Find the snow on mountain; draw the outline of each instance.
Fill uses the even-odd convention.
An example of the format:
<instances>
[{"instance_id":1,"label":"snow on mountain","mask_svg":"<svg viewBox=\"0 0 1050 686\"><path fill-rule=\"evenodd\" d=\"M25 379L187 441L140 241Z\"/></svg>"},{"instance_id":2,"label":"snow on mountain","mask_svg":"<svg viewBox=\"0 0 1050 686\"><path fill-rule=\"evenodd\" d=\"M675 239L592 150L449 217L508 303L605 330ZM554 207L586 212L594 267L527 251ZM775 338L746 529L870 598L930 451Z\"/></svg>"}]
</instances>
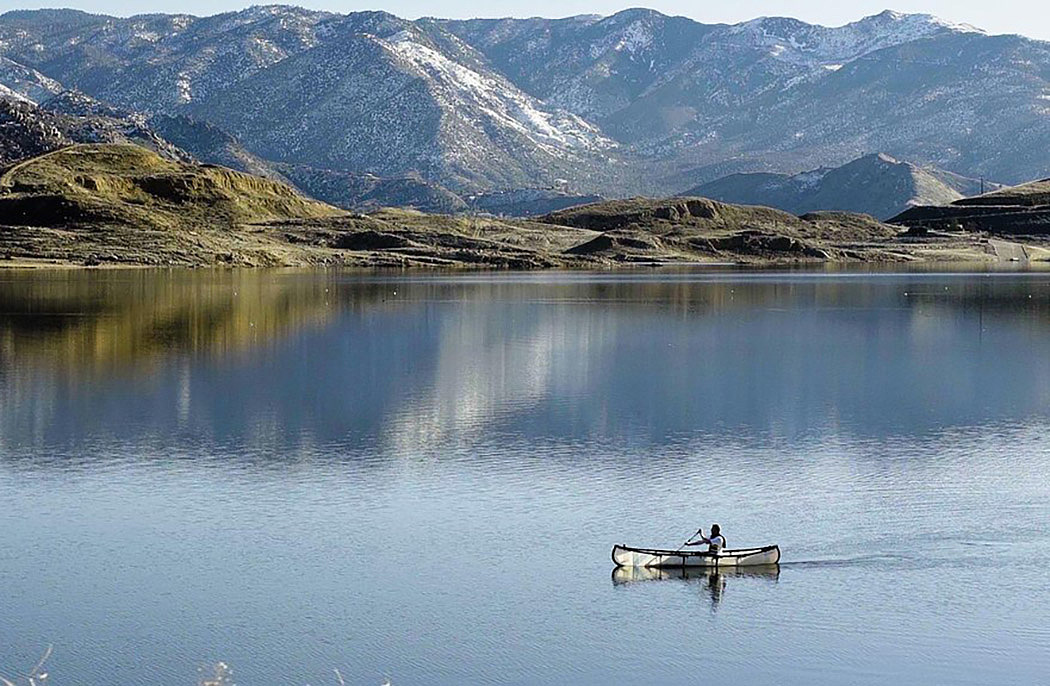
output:
<instances>
[{"instance_id":1,"label":"snow on mountain","mask_svg":"<svg viewBox=\"0 0 1050 686\"><path fill-rule=\"evenodd\" d=\"M229 130L257 154L283 163L396 177L412 173L455 189L547 185L557 178L575 178L579 182L608 173L607 153L617 145L578 116L549 106L522 91L503 76L485 67L482 56L439 27L421 27L389 16L381 21L362 22L360 17L332 26L333 37L246 77L231 86L185 104L185 111L197 118Z\"/></svg>"},{"instance_id":2,"label":"snow on mountain","mask_svg":"<svg viewBox=\"0 0 1050 686\"><path fill-rule=\"evenodd\" d=\"M558 19L444 20L442 25L484 54L493 66L526 92L593 121L628 106L661 74L674 67L703 36L716 29L681 17L669 17L652 10L628 9L607 17L587 15Z\"/></svg>"},{"instance_id":3,"label":"snow on mountain","mask_svg":"<svg viewBox=\"0 0 1050 686\"><path fill-rule=\"evenodd\" d=\"M555 185L565 193L667 192L740 171L784 171L840 165L875 149L966 173L1014 181L1047 174L1050 163L1050 44L1017 36L992 36L929 16L886 12L838 27L817 26L789 18L762 18L735 25L707 25L645 9L628 9L606 17L584 15L558 19L405 20L384 12L327 13L286 6L265 6L208 17L161 15L115 18L68 10L18 11L0 15L0 91L7 98L42 98L55 82L126 109L151 115L190 116L235 136L249 153L265 160L337 172L422 180L460 193Z\"/></svg>"},{"instance_id":4,"label":"snow on mountain","mask_svg":"<svg viewBox=\"0 0 1050 686\"><path fill-rule=\"evenodd\" d=\"M19 55L25 59L15 59L61 81L65 85L134 110L155 112L197 100L315 45L320 25L341 16L294 7L253 7L243 11L200 18L187 15L152 14L121 18L75 13L67 15L73 31L57 31L56 22L31 22L31 13L20 13L20 20L9 24L0 18L0 54ZM58 28L67 14L58 14Z\"/></svg>"},{"instance_id":5,"label":"snow on mountain","mask_svg":"<svg viewBox=\"0 0 1050 686\"><path fill-rule=\"evenodd\" d=\"M559 155L564 148L615 148L615 143L601 135L597 128L567 112L555 110L545 110L541 102L523 93L506 80L493 74L482 74L449 59L436 50L417 41L413 32L404 30L382 42L396 55L407 63L421 77L428 81L431 94L447 108L467 103L490 119L489 125L511 129L527 137L549 153Z\"/></svg>"},{"instance_id":6,"label":"snow on mountain","mask_svg":"<svg viewBox=\"0 0 1050 686\"><path fill-rule=\"evenodd\" d=\"M653 45L656 35L651 16L642 15L634 17L616 17L625 20L621 22L619 30L610 33L604 40L596 42L591 46L590 53L592 57L597 58L608 52L625 52L632 56L640 55Z\"/></svg>"},{"instance_id":7,"label":"snow on mountain","mask_svg":"<svg viewBox=\"0 0 1050 686\"><path fill-rule=\"evenodd\" d=\"M920 39L947 31L963 33L982 32L972 26L948 22L927 14L904 14L888 10L839 27L827 27L809 24L793 19L777 17L762 17L728 27L727 34L754 45L768 48L770 57L806 64L837 64L859 58L874 51Z\"/></svg>"},{"instance_id":8,"label":"snow on mountain","mask_svg":"<svg viewBox=\"0 0 1050 686\"><path fill-rule=\"evenodd\" d=\"M62 91L64 87L57 81L45 76L38 71L24 66L5 57L0 56L0 96L18 99L36 103L48 98Z\"/></svg>"}]
</instances>

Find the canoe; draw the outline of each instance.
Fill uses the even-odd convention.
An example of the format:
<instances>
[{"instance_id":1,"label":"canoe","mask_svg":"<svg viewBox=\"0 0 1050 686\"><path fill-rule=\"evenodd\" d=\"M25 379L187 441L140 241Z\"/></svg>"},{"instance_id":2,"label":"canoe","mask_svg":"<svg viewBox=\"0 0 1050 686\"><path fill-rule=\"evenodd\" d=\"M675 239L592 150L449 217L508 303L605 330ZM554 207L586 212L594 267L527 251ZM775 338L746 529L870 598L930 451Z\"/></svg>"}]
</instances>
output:
<instances>
[{"instance_id":1,"label":"canoe","mask_svg":"<svg viewBox=\"0 0 1050 686\"><path fill-rule=\"evenodd\" d=\"M735 567L761 565L772 565L778 563L780 558L779 546L774 545L756 548L722 550L716 555L703 551L681 551L634 548L622 545L614 545L612 552L612 560L619 567L668 568L686 567L709 568Z\"/></svg>"}]
</instances>

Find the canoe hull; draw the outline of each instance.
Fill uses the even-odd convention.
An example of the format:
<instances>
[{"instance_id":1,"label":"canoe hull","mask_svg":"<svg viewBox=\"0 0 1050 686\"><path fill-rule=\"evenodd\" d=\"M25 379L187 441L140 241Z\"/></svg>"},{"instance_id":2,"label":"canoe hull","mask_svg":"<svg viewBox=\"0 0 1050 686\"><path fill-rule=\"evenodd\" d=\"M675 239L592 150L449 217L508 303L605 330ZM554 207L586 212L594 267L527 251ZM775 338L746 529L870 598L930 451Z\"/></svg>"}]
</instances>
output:
<instances>
[{"instance_id":1,"label":"canoe hull","mask_svg":"<svg viewBox=\"0 0 1050 686\"><path fill-rule=\"evenodd\" d=\"M632 548L624 545L615 545L612 551L612 560L619 567L664 568L721 568L766 565L773 565L779 562L780 556L779 547L775 545L758 548L727 550L721 551L717 556L704 552Z\"/></svg>"}]
</instances>

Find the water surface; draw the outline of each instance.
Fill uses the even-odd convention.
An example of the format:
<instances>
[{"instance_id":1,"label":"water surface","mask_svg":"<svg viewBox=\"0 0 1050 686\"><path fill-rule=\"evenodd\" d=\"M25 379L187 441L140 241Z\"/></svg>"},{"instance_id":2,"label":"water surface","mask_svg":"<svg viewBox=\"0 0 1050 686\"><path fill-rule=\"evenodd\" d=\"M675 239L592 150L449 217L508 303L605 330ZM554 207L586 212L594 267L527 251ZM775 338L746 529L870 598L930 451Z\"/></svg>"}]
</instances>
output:
<instances>
[{"instance_id":1,"label":"water surface","mask_svg":"<svg viewBox=\"0 0 1050 686\"><path fill-rule=\"evenodd\" d=\"M482 684L695 682L698 677L758 684L1031 684L1050 674L1049 571L1050 276L1043 274L754 273L721 271L473 276L368 276L328 272L0 272L0 666L5 677L29 669L48 643L56 646L48 665L53 683L195 684L201 668L224 660L240 684L334 684L338 668L348 684ZM721 522L731 547L780 543L785 563L765 573L645 580L614 576L609 551L614 542L676 547L696 526Z\"/></svg>"}]
</instances>

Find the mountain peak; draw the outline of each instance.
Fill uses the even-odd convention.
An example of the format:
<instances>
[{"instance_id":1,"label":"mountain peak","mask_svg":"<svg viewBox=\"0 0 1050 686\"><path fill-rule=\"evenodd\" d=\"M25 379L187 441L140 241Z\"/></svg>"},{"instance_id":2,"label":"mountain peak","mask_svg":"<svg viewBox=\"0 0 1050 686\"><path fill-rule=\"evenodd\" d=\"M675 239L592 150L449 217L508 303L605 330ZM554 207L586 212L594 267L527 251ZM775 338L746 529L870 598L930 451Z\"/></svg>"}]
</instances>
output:
<instances>
[{"instance_id":1,"label":"mountain peak","mask_svg":"<svg viewBox=\"0 0 1050 686\"><path fill-rule=\"evenodd\" d=\"M608 23L622 23L655 17L666 16L661 13L653 9L636 7L621 10L605 18Z\"/></svg>"},{"instance_id":2,"label":"mountain peak","mask_svg":"<svg viewBox=\"0 0 1050 686\"><path fill-rule=\"evenodd\" d=\"M907 164L886 153L880 152L874 152L863 156L854 161L853 164L863 162L868 163L896 165L897 164Z\"/></svg>"},{"instance_id":3,"label":"mountain peak","mask_svg":"<svg viewBox=\"0 0 1050 686\"><path fill-rule=\"evenodd\" d=\"M735 33L747 33L751 32L782 35L788 32L802 30L815 26L794 18L778 16L762 16L732 25L729 29Z\"/></svg>"},{"instance_id":4,"label":"mountain peak","mask_svg":"<svg viewBox=\"0 0 1050 686\"><path fill-rule=\"evenodd\" d=\"M236 13L241 16L255 18L264 18L288 14L310 14L314 12L295 5L275 4L265 4L263 5L252 5Z\"/></svg>"},{"instance_id":5,"label":"mountain peak","mask_svg":"<svg viewBox=\"0 0 1050 686\"><path fill-rule=\"evenodd\" d=\"M879 13L866 17L845 26L890 26L895 30L905 29L910 26L916 28L925 27L937 30L947 30L962 33L985 33L984 30L969 24L953 22L928 13L905 13L889 9L887 9Z\"/></svg>"}]
</instances>

